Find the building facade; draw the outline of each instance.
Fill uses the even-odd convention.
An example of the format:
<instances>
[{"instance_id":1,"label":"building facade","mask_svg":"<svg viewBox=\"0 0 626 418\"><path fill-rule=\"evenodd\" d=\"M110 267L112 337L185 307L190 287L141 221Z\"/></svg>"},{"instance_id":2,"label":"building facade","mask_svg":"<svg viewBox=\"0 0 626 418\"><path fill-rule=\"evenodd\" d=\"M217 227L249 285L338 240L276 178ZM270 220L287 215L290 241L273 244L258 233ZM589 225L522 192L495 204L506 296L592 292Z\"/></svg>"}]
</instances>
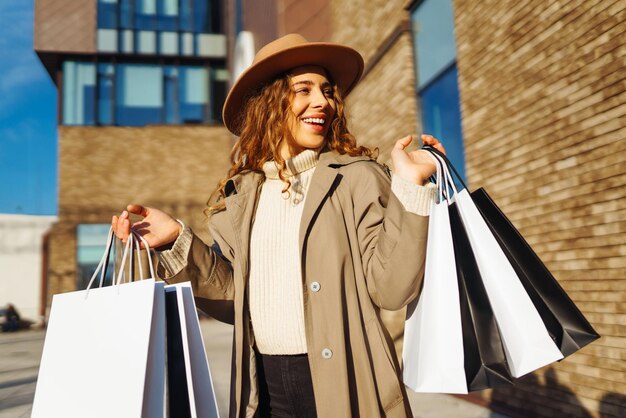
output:
<instances>
[{"instance_id":1,"label":"building facade","mask_svg":"<svg viewBox=\"0 0 626 418\"><path fill-rule=\"evenodd\" d=\"M278 36L297 31L312 41L336 41L355 47L366 58L363 79L347 99L351 129L360 143L380 149L380 159L387 162L394 140L410 133L430 132L443 140L456 167L460 168L471 189L484 187L525 237L603 338L564 360L522 378L512 387L471 394L468 398L519 417L626 417L626 154L626 3L616 0L566 1L496 1L472 2L464 0L322 0L314 2L299 0L232 0L227 3L231 24L230 38L245 30L254 38L256 49Z\"/></svg>"},{"instance_id":2,"label":"building facade","mask_svg":"<svg viewBox=\"0 0 626 418\"><path fill-rule=\"evenodd\" d=\"M221 123L221 109L227 87L227 41L224 25L225 10L220 0L37 0L35 4L35 50L58 88L59 205L57 222L49 235L48 299L54 294L84 288L102 254L111 217L133 202L166 210L191 225L206 238L203 213L208 197L227 170L232 139Z\"/></svg>"}]
</instances>

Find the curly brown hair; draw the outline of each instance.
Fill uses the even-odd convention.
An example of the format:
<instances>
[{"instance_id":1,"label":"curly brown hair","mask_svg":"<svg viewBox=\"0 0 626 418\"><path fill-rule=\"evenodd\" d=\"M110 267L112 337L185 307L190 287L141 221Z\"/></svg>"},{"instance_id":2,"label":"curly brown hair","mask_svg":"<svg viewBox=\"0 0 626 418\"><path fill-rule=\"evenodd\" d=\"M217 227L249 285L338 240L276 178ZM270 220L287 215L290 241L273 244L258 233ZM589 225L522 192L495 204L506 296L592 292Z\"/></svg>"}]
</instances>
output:
<instances>
[{"instance_id":1,"label":"curly brown hair","mask_svg":"<svg viewBox=\"0 0 626 418\"><path fill-rule=\"evenodd\" d=\"M228 180L237 174L247 171L262 172L262 168L265 162L274 160L277 165L279 177L286 183L285 192L289 187L289 181L285 175L286 163L280 152L282 146L285 141L295 141L292 137L288 122L291 109L291 103L294 93L290 83L290 76L287 72L263 85L251 95L247 102L239 123L241 127L241 133L231 152L231 159L232 165L226 177L221 180L207 203L208 207L205 212L209 216L213 213L224 209L225 187ZM345 105L341 91L329 78L329 82L333 83L333 96L336 106L336 110L323 150L332 150L342 154L354 156L364 155L372 158L376 157L378 150L356 145L356 138L349 132L345 110Z\"/></svg>"}]
</instances>

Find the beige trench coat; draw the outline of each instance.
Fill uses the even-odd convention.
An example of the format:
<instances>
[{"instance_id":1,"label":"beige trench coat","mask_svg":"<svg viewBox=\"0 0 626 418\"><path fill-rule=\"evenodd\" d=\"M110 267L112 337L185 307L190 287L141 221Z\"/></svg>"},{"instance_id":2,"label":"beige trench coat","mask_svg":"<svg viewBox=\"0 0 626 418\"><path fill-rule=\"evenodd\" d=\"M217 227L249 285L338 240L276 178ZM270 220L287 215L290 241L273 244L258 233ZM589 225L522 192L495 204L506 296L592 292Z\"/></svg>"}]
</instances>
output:
<instances>
[{"instance_id":1,"label":"beige trench coat","mask_svg":"<svg viewBox=\"0 0 626 418\"><path fill-rule=\"evenodd\" d=\"M423 275L428 218L406 212L390 189L390 178L382 166L366 157L352 157L331 152L321 154L308 191L301 221L300 234L305 322L308 353L318 417L403 417L411 415L393 345L380 321L379 308L394 310L401 308L418 296ZM247 301L248 257L250 232L263 175L250 172L233 177L227 184L226 210L213 215L208 223L215 242L210 248L194 235L185 268L167 281L174 282L191 280L198 306L221 320L234 323L234 335L230 417L253 417L258 403L254 338ZM310 285L316 281L319 285L318 291L312 291Z\"/></svg>"}]
</instances>

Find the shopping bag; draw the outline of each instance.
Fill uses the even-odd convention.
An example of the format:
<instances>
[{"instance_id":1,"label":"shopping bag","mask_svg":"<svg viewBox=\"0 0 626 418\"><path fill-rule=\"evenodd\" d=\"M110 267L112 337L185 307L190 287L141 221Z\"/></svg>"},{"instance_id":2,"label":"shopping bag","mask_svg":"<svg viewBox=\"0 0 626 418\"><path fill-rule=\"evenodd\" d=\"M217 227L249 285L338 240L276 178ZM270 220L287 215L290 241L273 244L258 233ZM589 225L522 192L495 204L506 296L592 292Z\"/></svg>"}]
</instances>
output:
<instances>
[{"instance_id":1,"label":"shopping bag","mask_svg":"<svg viewBox=\"0 0 626 418\"><path fill-rule=\"evenodd\" d=\"M443 197L441 172L438 168L437 178L439 201L433 204L430 214L426 255L425 273L422 292L418 300L411 303L407 309L407 318L405 325L403 352L403 382L411 389L417 392L468 393L464 364L463 332L461 328L461 314L455 262L455 258L448 211L448 202Z\"/></svg>"},{"instance_id":2,"label":"shopping bag","mask_svg":"<svg viewBox=\"0 0 626 418\"><path fill-rule=\"evenodd\" d=\"M155 282L153 270L151 279L122 284L124 266L129 251L133 245L132 237L127 242L120 271L113 286L91 288L100 270L100 287L104 280L109 250L113 241L113 234L110 230L106 251L86 290L55 295L53 299L36 388L32 412L33 417L159 417L164 415L165 365L165 323L164 284Z\"/></svg>"},{"instance_id":3,"label":"shopping bag","mask_svg":"<svg viewBox=\"0 0 626 418\"><path fill-rule=\"evenodd\" d=\"M473 202L466 188L457 191L452 181L452 177L445 163L442 169L453 189L453 197L472 249L500 331L510 372L516 378L563 358L563 356L548 333L546 326L513 268ZM431 148L431 152L444 162L440 154Z\"/></svg>"},{"instance_id":4,"label":"shopping bag","mask_svg":"<svg viewBox=\"0 0 626 418\"><path fill-rule=\"evenodd\" d=\"M471 198L511 264L541 317L550 335L564 356L570 355L600 337L566 293L557 281L523 237L501 211L482 187L470 193Z\"/></svg>"},{"instance_id":5,"label":"shopping bag","mask_svg":"<svg viewBox=\"0 0 626 418\"><path fill-rule=\"evenodd\" d=\"M219 418L219 414L215 393L199 322L190 282L181 283L165 286L167 325L168 383L168 406L170 416L183 417Z\"/></svg>"},{"instance_id":6,"label":"shopping bag","mask_svg":"<svg viewBox=\"0 0 626 418\"><path fill-rule=\"evenodd\" d=\"M506 357L499 330L468 238L463 226L456 204L452 204L449 208L451 230L453 239L459 290L464 352L464 365L468 391L477 391L513 383L509 372Z\"/></svg>"}]
</instances>

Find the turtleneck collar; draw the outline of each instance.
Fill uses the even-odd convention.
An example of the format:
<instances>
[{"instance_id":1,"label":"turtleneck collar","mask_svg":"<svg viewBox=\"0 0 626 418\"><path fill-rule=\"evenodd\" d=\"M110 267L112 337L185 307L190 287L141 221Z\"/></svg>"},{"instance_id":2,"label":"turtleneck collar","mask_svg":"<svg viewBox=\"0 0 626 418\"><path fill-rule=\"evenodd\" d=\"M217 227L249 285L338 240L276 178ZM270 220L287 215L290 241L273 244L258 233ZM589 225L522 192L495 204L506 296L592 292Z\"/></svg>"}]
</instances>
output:
<instances>
[{"instance_id":1,"label":"turtleneck collar","mask_svg":"<svg viewBox=\"0 0 626 418\"><path fill-rule=\"evenodd\" d=\"M284 174L288 178L306 171L315 167L319 158L319 154L318 150L310 149L306 149L286 162L286 169ZM269 161L264 164L262 168L267 179L279 179L278 168L274 161Z\"/></svg>"}]
</instances>

